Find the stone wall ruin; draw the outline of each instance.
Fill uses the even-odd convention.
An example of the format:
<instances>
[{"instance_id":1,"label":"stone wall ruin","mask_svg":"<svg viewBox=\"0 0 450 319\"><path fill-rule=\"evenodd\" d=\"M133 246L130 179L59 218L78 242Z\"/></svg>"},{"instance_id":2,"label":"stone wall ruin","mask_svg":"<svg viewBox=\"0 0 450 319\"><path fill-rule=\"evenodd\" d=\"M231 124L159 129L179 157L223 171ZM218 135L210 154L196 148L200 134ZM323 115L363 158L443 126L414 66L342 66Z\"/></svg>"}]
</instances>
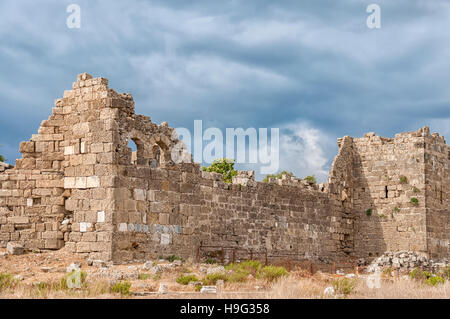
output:
<instances>
[{"instance_id":1,"label":"stone wall ruin","mask_svg":"<svg viewBox=\"0 0 450 319\"><path fill-rule=\"evenodd\" d=\"M338 140L339 152L333 163L327 184L315 185L295 178L285 177L264 183L255 181L253 172L240 172L231 184L223 183L221 174L202 172L196 163L174 164L170 158L178 139L166 122L159 125L151 122L149 117L135 114L133 97L128 94L120 94L109 88L107 79L92 77L85 73L79 75L71 90L65 91L62 99L57 99L51 117L42 122L37 134L19 146L23 157L15 162L15 166L0 165L0 246L5 247L8 242L22 243L27 249L66 249L89 257L117 263L154 258L161 255L176 255L186 258L195 257L199 246L212 246L245 249L274 256L289 256L325 262L377 257L387 251L409 250L421 252L435 258L449 258L450 232L449 172L450 150L443 137L424 128L415 132L398 134L393 138L383 138L369 132L362 138L345 137ZM128 144L131 139L136 144L137 150L134 154ZM417 203L410 202L413 197L418 199Z\"/></svg>"}]
</instances>

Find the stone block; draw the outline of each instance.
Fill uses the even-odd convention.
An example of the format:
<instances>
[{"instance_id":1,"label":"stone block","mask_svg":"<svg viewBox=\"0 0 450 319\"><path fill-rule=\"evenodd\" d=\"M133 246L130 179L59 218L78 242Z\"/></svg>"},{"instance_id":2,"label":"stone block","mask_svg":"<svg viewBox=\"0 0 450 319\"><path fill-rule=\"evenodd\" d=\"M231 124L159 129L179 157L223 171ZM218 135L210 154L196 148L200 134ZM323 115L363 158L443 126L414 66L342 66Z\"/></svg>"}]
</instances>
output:
<instances>
[{"instance_id":1,"label":"stone block","mask_svg":"<svg viewBox=\"0 0 450 319\"><path fill-rule=\"evenodd\" d=\"M172 244L172 235L170 234L161 234L161 240L160 244L163 245L168 245Z\"/></svg>"},{"instance_id":2,"label":"stone block","mask_svg":"<svg viewBox=\"0 0 450 319\"><path fill-rule=\"evenodd\" d=\"M145 201L146 199L146 191L142 189L134 189L134 196L135 200Z\"/></svg>"},{"instance_id":3,"label":"stone block","mask_svg":"<svg viewBox=\"0 0 450 319\"><path fill-rule=\"evenodd\" d=\"M8 221L13 224L28 224L30 222L28 217L22 216L13 216L8 218Z\"/></svg>"},{"instance_id":4,"label":"stone block","mask_svg":"<svg viewBox=\"0 0 450 319\"><path fill-rule=\"evenodd\" d=\"M35 142L31 141L27 142L22 142L20 145L20 152L23 153L34 153L35 151Z\"/></svg>"},{"instance_id":5,"label":"stone block","mask_svg":"<svg viewBox=\"0 0 450 319\"><path fill-rule=\"evenodd\" d=\"M100 223L104 223L105 221L105 212L103 211L99 211L97 214L97 222Z\"/></svg>"},{"instance_id":6,"label":"stone block","mask_svg":"<svg viewBox=\"0 0 450 319\"><path fill-rule=\"evenodd\" d=\"M87 180L86 184L87 188L96 188L100 187L100 178L97 176L90 176L86 178L88 179Z\"/></svg>"},{"instance_id":7,"label":"stone block","mask_svg":"<svg viewBox=\"0 0 450 319\"><path fill-rule=\"evenodd\" d=\"M24 250L24 248L22 244L12 242L8 242L6 248L9 254L15 255L19 255L23 254Z\"/></svg>"}]
</instances>

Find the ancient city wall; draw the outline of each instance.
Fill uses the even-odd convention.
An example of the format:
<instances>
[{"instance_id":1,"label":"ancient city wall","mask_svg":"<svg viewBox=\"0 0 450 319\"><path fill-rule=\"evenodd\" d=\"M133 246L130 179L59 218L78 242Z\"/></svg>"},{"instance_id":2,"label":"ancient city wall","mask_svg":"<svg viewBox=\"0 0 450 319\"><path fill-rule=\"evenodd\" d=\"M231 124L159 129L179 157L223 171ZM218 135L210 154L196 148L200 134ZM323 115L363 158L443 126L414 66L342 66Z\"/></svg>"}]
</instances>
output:
<instances>
[{"instance_id":1,"label":"ancient city wall","mask_svg":"<svg viewBox=\"0 0 450 319\"><path fill-rule=\"evenodd\" d=\"M411 133L397 134L394 139L380 137L370 133L359 139L354 139L355 159L354 163L355 177L353 198L354 202L355 226L355 251L358 256L365 257L371 257L380 255L386 251L410 250L423 252L427 252L426 236L425 181L425 168L423 142L422 131ZM417 198L418 204L411 203L411 198Z\"/></svg>"},{"instance_id":2,"label":"ancient city wall","mask_svg":"<svg viewBox=\"0 0 450 319\"><path fill-rule=\"evenodd\" d=\"M326 190L297 180L280 180L269 183L254 182L254 177L243 172L233 180L233 184L224 183L220 174L201 172L198 164L173 164L170 159L170 153L177 141L167 124L158 125L151 123L149 118L133 116L131 111L129 119L124 115L118 117L119 126L123 128L116 148L119 153L119 169L118 182L115 186L116 213L114 219L113 248L113 258L115 262L137 259L141 260L175 254L186 258L196 256L198 247L211 246L230 248L245 248L256 253L266 252L270 256L289 254L299 259L304 258L330 260L342 255L344 234L352 232L345 219L346 231L341 228L341 203L336 211L334 200L329 198ZM129 139L137 143L137 153L135 158L127 146Z\"/></svg>"},{"instance_id":3,"label":"ancient city wall","mask_svg":"<svg viewBox=\"0 0 450 319\"><path fill-rule=\"evenodd\" d=\"M445 142L444 137L440 136L436 133L428 135L424 138L425 158L425 195L427 238L427 248L429 253L432 258L439 258L443 256L450 256L450 178L449 172L450 158L450 148Z\"/></svg>"},{"instance_id":4,"label":"ancient city wall","mask_svg":"<svg viewBox=\"0 0 450 319\"><path fill-rule=\"evenodd\" d=\"M295 259L310 259L320 262L373 258L388 250L414 250L440 258L449 256L449 147L442 138L424 128L416 132L398 134L395 138L383 138L370 133L361 138L344 137L338 140L339 152L333 162L327 184L313 185L295 178L274 179L267 183L255 182L252 172L241 171L231 184L224 183L221 174L202 172L196 163L174 164L172 154L178 154L179 140L167 123L155 124L148 117L135 114L133 98L128 94L120 94L108 88L108 80L81 73L71 89L65 92L63 98L56 100L52 116L42 123L38 133L19 146L23 156L12 167L0 164L0 246L5 246L10 241L22 243L26 248L57 249L64 247L72 252L107 261L122 262L172 255L198 258L199 247L234 248L272 256L291 256ZM128 145L131 140L136 144L136 153ZM227 249L225 260L232 259Z\"/></svg>"}]
</instances>

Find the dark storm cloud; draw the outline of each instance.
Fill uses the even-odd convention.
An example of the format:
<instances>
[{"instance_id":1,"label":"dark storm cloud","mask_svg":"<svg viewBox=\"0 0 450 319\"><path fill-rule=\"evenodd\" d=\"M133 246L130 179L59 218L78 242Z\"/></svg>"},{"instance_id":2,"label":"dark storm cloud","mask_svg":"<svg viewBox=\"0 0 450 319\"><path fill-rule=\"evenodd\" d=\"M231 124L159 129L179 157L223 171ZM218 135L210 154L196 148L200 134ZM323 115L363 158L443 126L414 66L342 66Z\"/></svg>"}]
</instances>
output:
<instances>
[{"instance_id":1,"label":"dark storm cloud","mask_svg":"<svg viewBox=\"0 0 450 319\"><path fill-rule=\"evenodd\" d=\"M230 127L280 127L286 134L280 156L290 160L281 164L303 176L310 171L323 175L336 151L335 138L345 135L361 136L367 130L390 136L398 132L431 124L433 129L448 133L450 92L448 85L450 46L450 5L447 1L293 1L90 1L77 1L82 10L81 29L68 29L65 24L67 16L66 6L74 1L11 1L0 3L0 102L2 113L0 120L0 150L10 161L18 156L18 143L29 138L48 115L54 99L70 88L77 73L85 72L109 78L111 87L119 91L133 93L137 112L149 115L155 122L168 121L171 126L193 128L193 119L202 119L205 126ZM366 6L374 2L382 7L382 28L374 31L366 27ZM296 156L308 156L307 150L321 154L319 159L312 157L321 167L296 165Z\"/></svg>"}]
</instances>

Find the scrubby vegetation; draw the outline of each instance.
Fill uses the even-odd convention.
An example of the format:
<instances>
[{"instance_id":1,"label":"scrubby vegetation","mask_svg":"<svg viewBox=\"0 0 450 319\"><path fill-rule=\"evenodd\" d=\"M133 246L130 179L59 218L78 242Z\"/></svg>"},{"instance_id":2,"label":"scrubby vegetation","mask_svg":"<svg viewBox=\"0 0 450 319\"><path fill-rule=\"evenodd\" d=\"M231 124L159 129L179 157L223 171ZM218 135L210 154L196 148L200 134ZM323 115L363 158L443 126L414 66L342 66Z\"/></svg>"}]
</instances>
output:
<instances>
[{"instance_id":1,"label":"scrubby vegetation","mask_svg":"<svg viewBox=\"0 0 450 319\"><path fill-rule=\"evenodd\" d=\"M176 280L176 282L183 285L187 285L191 282L197 282L200 280L194 275L180 275Z\"/></svg>"},{"instance_id":2,"label":"scrubby vegetation","mask_svg":"<svg viewBox=\"0 0 450 319\"><path fill-rule=\"evenodd\" d=\"M277 174L270 174L266 175L262 181L266 183L270 181L268 180L271 178L281 179L283 175L286 175L288 177L295 177L293 173L289 171L283 171Z\"/></svg>"},{"instance_id":3,"label":"scrubby vegetation","mask_svg":"<svg viewBox=\"0 0 450 319\"><path fill-rule=\"evenodd\" d=\"M217 259L213 258L209 257L211 258L207 258L205 261L206 264L216 264L216 260Z\"/></svg>"},{"instance_id":4,"label":"scrubby vegetation","mask_svg":"<svg viewBox=\"0 0 450 319\"><path fill-rule=\"evenodd\" d=\"M213 273L215 274L210 274L205 277L202 281L204 285L216 285L217 283L217 281L222 280L225 282L229 280L230 276L224 273Z\"/></svg>"},{"instance_id":5,"label":"scrubby vegetation","mask_svg":"<svg viewBox=\"0 0 450 319\"><path fill-rule=\"evenodd\" d=\"M339 278L332 281L332 285L336 293L339 294L346 296L350 294L355 290L355 286L356 282L354 279L344 278Z\"/></svg>"},{"instance_id":6,"label":"scrubby vegetation","mask_svg":"<svg viewBox=\"0 0 450 319\"><path fill-rule=\"evenodd\" d=\"M303 179L310 182L311 182L315 184L317 184L317 181L315 175L310 175L312 176L307 176Z\"/></svg>"},{"instance_id":7,"label":"scrubby vegetation","mask_svg":"<svg viewBox=\"0 0 450 319\"><path fill-rule=\"evenodd\" d=\"M424 271L418 268L413 269L409 274L410 278L411 278L419 282L424 283L431 286L435 286L439 284L444 284L445 282L445 277L448 276L448 269L444 269L441 273L436 274L426 271Z\"/></svg>"},{"instance_id":8,"label":"scrubby vegetation","mask_svg":"<svg viewBox=\"0 0 450 319\"><path fill-rule=\"evenodd\" d=\"M17 281L14 277L14 276L8 273L0 273L0 292L7 289L14 288L14 287L17 283Z\"/></svg>"},{"instance_id":9,"label":"scrubby vegetation","mask_svg":"<svg viewBox=\"0 0 450 319\"><path fill-rule=\"evenodd\" d=\"M111 288L111 292L119 294L122 296L129 296L130 294L131 283L127 281L122 281L115 283Z\"/></svg>"},{"instance_id":10,"label":"scrubby vegetation","mask_svg":"<svg viewBox=\"0 0 450 319\"><path fill-rule=\"evenodd\" d=\"M399 181L401 184L407 184L408 182L408 180L406 176L400 176Z\"/></svg>"},{"instance_id":11,"label":"scrubby vegetation","mask_svg":"<svg viewBox=\"0 0 450 319\"><path fill-rule=\"evenodd\" d=\"M5 162L6 160L1 154L0 157L0 162ZM0 146L1 148L1 144Z\"/></svg>"},{"instance_id":12,"label":"scrubby vegetation","mask_svg":"<svg viewBox=\"0 0 450 319\"><path fill-rule=\"evenodd\" d=\"M202 170L205 171L210 172L214 172L222 174L224 182L229 183L233 182L232 181L232 177L237 175L238 172L234 169L234 165L235 163L234 159L230 159L222 158L224 159L219 159L214 161L209 167L202 167Z\"/></svg>"},{"instance_id":13,"label":"scrubby vegetation","mask_svg":"<svg viewBox=\"0 0 450 319\"><path fill-rule=\"evenodd\" d=\"M266 281L271 282L275 281L282 277L287 275L288 274L287 270L283 267L271 266L267 266L263 268L262 267L261 273L262 279L263 277Z\"/></svg>"},{"instance_id":14,"label":"scrubby vegetation","mask_svg":"<svg viewBox=\"0 0 450 319\"><path fill-rule=\"evenodd\" d=\"M152 278L152 275L144 273L142 273L138 275L138 279L141 280L146 280Z\"/></svg>"},{"instance_id":15,"label":"scrubby vegetation","mask_svg":"<svg viewBox=\"0 0 450 319\"><path fill-rule=\"evenodd\" d=\"M241 263L228 265L226 268L228 271L232 271L225 280L232 282L240 282L245 281L249 274L255 278L263 279L269 282L275 281L284 276L288 274L287 270L283 267L271 266L263 266L259 261L249 260Z\"/></svg>"},{"instance_id":16,"label":"scrubby vegetation","mask_svg":"<svg viewBox=\"0 0 450 319\"><path fill-rule=\"evenodd\" d=\"M366 215L370 217L372 214L373 210L370 208L366 210L365 213Z\"/></svg>"},{"instance_id":17,"label":"scrubby vegetation","mask_svg":"<svg viewBox=\"0 0 450 319\"><path fill-rule=\"evenodd\" d=\"M412 197L410 200L410 202L413 206L417 206L419 205L419 201L416 197Z\"/></svg>"},{"instance_id":18,"label":"scrubby vegetation","mask_svg":"<svg viewBox=\"0 0 450 319\"><path fill-rule=\"evenodd\" d=\"M72 271L72 272L64 276L60 281L55 287L57 290L61 290L75 288L83 288L83 289L87 287L87 283L86 279L87 275L85 272L81 271Z\"/></svg>"}]
</instances>

